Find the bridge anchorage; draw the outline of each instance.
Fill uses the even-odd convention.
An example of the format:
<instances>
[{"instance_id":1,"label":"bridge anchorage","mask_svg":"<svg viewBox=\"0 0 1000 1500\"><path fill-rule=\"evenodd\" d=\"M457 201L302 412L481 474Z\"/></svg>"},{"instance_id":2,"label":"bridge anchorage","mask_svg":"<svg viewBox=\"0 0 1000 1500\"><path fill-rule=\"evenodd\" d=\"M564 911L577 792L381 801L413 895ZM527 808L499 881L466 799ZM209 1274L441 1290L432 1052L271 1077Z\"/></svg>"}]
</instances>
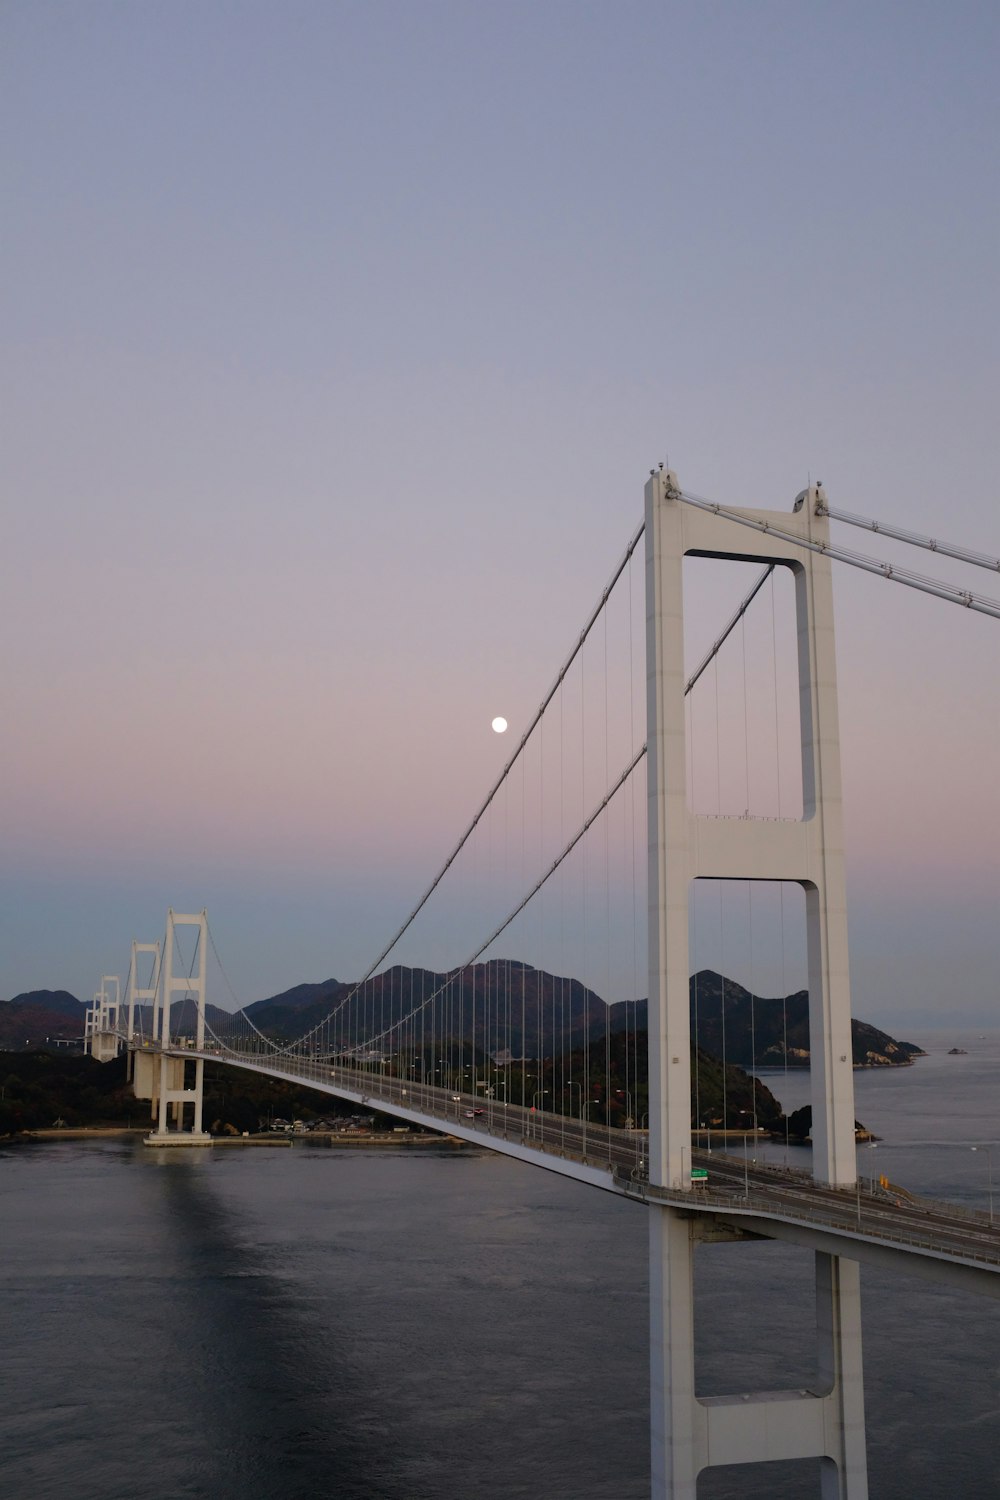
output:
<instances>
[{"instance_id":1,"label":"bridge anchorage","mask_svg":"<svg viewBox=\"0 0 1000 1500\"><path fill-rule=\"evenodd\" d=\"M699 1474L716 1466L810 1459L818 1463L820 1500L867 1500L859 1262L864 1260L1000 1297L1000 1233L986 1216L945 1205L892 1203L860 1185L857 1167L831 562L844 561L1000 619L998 602L878 564L830 544L830 520L839 518L818 484L801 493L791 513L721 507L686 494L663 466L645 484L645 520L530 728L457 847L400 931L325 1021L292 1046L270 1041L244 1013L206 1020L207 916L169 913L164 944L133 944L125 1005L111 976L103 979L86 1032L94 1055L110 1057L125 1040L136 1097L149 1100L155 1125L146 1141L157 1146L209 1144L201 1119L205 1060L289 1080L435 1129L645 1204L649 1216L652 1500L696 1500ZM505 1001L490 964L476 964L556 871L646 756L649 926L648 1080L632 1074L625 1129L589 1117L601 1100L573 1074L548 1081L525 1074L527 1043L521 1038L521 1101L485 1064L511 1030L515 1003L508 960ZM459 969L425 977L405 1000L400 970L379 969L459 856L541 720L644 533L645 537L646 745L628 744L626 768L554 861L538 859L545 874ZM813 1176L698 1152L693 1146L689 923L698 882L792 882L804 892L811 1062ZM695 676L684 681L684 560L691 557L756 562L791 575L793 589L802 815L767 817L699 813L688 795L694 752L685 698L761 586L760 579ZM706 1397L695 1388L694 1257L699 1241L763 1237L794 1243L815 1257L816 1377L811 1387ZM443 1055L467 1020L470 989L472 1050L446 1068ZM175 973L178 927L196 932L194 955L186 976ZM177 994L195 999L194 1025L175 1026L171 1014ZM635 1128L647 1080L649 1129ZM139 959L150 960L149 982L140 987ZM711 1164L710 1182L693 1186L693 1175Z\"/></svg>"}]
</instances>

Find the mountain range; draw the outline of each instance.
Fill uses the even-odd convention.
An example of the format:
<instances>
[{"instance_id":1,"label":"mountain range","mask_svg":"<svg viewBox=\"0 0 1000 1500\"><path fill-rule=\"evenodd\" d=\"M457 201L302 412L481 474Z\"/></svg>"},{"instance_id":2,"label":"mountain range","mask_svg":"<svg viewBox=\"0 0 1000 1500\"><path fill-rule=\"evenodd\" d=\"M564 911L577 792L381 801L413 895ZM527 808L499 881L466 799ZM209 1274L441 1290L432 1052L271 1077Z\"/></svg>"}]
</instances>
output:
<instances>
[{"instance_id":1,"label":"mountain range","mask_svg":"<svg viewBox=\"0 0 1000 1500\"><path fill-rule=\"evenodd\" d=\"M439 1037L464 1038L486 1054L539 1058L568 1052L606 1034L647 1031L647 1000L610 1004L577 980L554 975L514 960L494 960L443 973L397 965L357 987L335 979L298 985L245 1008L255 1026L276 1041L289 1042L318 1026L337 1007L342 1013L345 1035L373 1029L389 1033L414 1006L427 1003L427 1028ZM809 1065L808 995L805 990L783 997L761 997L712 970L701 970L690 979L692 1036L704 1051L745 1068ZM0 1004L0 1050L27 1050L83 1036L85 1004L66 991L37 990ZM915 1044L899 1041L868 1022L851 1021L854 1066L897 1066L923 1054ZM187 1012L175 1010L175 1024L179 1030L193 1029L194 1002L185 1002ZM210 1004L205 1008L210 1027L225 1028L230 1014Z\"/></svg>"}]
</instances>

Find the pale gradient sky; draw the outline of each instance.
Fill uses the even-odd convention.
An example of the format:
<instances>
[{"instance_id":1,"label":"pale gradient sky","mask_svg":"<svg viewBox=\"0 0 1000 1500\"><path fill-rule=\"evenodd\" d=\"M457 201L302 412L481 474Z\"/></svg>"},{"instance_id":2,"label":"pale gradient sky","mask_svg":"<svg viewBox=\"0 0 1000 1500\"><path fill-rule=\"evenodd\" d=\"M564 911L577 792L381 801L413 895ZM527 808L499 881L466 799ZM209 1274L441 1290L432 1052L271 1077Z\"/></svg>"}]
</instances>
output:
<instances>
[{"instance_id":1,"label":"pale gradient sky","mask_svg":"<svg viewBox=\"0 0 1000 1500\"><path fill-rule=\"evenodd\" d=\"M640 517L644 474L667 453L687 489L731 503L788 507L811 473L833 504L998 553L998 10L994 3L506 3L502 5L151 0L133 5L10 0L0 10L3 236L4 790L0 998L40 986L91 995L102 972L124 972L130 939L159 936L166 909L207 910L240 999L366 967L432 874L535 708ZM853 573L836 579L855 1012L885 1025L996 1019L1000 997L1000 625ZM903 560L902 553L850 531L844 542ZM927 554L907 553L911 567L953 574ZM976 572L969 586L1000 595L1000 581ZM512 724L505 741L489 731L496 712ZM457 962L479 934L455 932Z\"/></svg>"}]
</instances>

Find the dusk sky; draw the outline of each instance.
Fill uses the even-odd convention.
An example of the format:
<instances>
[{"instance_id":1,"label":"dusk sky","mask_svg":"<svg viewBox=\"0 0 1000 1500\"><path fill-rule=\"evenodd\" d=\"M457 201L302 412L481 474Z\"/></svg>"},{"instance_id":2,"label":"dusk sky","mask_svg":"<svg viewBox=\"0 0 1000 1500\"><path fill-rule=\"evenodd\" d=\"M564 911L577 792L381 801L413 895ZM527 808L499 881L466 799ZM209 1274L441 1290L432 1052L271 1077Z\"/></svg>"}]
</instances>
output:
<instances>
[{"instance_id":1,"label":"dusk sky","mask_svg":"<svg viewBox=\"0 0 1000 1500\"><path fill-rule=\"evenodd\" d=\"M992 3L515 3L204 0L8 0L0 9L3 235L4 791L0 999L43 986L90 998L103 973L126 973L130 940L159 937L167 910L207 910L230 982L245 1003L306 980L358 977L416 901L531 718L641 517L644 476L667 456L686 489L722 502L787 509L812 476L836 506L998 554L998 7ZM885 1026L997 1023L1000 995L1000 623L845 569L836 578L854 1012ZM1000 597L1000 578L841 528L843 543ZM453 963L480 937L455 918Z\"/></svg>"}]
</instances>

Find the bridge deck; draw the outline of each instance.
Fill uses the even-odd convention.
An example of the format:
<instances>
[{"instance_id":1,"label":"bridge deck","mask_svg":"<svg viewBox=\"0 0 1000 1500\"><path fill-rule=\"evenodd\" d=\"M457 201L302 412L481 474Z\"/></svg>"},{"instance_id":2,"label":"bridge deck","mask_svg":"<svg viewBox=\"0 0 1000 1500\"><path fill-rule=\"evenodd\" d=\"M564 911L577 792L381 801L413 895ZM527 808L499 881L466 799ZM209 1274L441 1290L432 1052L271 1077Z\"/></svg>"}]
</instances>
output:
<instances>
[{"instance_id":1,"label":"bridge deck","mask_svg":"<svg viewBox=\"0 0 1000 1500\"><path fill-rule=\"evenodd\" d=\"M286 1079L399 1117L646 1203L668 1205L729 1232L784 1240L921 1275L971 1285L977 1291L1000 1297L1000 1231L983 1212L863 1185L837 1189L817 1182L808 1173L692 1148L691 1165L710 1172L707 1186L668 1188L648 1182L645 1134L466 1094L291 1054L237 1053L207 1048L201 1053L182 1045L170 1050L174 1056L195 1057Z\"/></svg>"}]
</instances>

